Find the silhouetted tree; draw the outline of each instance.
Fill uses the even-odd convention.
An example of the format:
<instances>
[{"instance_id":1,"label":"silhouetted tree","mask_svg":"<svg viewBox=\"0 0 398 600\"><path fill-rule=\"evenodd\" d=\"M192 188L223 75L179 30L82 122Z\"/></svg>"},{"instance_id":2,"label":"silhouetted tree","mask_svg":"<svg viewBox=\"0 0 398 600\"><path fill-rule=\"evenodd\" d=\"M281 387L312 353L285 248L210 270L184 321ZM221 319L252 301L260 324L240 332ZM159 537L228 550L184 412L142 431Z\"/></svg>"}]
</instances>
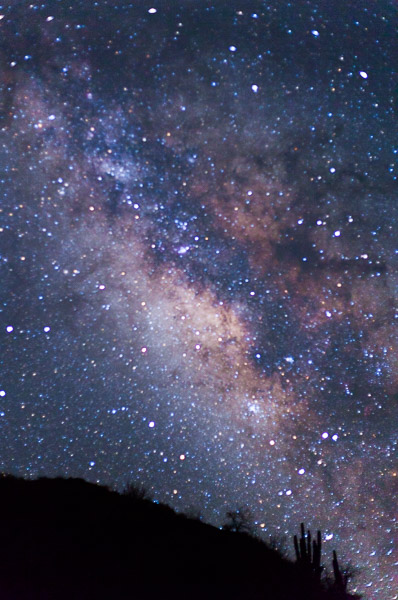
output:
<instances>
[{"instance_id":1,"label":"silhouetted tree","mask_svg":"<svg viewBox=\"0 0 398 600\"><path fill-rule=\"evenodd\" d=\"M226 514L226 521L223 525L222 529L229 531L251 534L255 533L253 523L252 516L250 512L247 508L243 507L239 507L234 511L228 511Z\"/></svg>"},{"instance_id":2,"label":"silhouetted tree","mask_svg":"<svg viewBox=\"0 0 398 600\"><path fill-rule=\"evenodd\" d=\"M133 482L129 482L126 486L123 491L123 495L137 501L144 500L151 500L150 496L148 492L144 486L134 484Z\"/></svg>"}]
</instances>

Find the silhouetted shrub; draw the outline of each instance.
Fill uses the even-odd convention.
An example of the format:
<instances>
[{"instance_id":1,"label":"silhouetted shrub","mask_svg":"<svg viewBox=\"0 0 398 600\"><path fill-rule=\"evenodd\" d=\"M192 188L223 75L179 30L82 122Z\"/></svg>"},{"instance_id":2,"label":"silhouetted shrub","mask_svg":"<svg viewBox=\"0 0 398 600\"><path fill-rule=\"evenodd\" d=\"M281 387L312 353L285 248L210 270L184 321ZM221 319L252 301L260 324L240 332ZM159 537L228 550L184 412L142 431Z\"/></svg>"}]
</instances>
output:
<instances>
[{"instance_id":1,"label":"silhouetted shrub","mask_svg":"<svg viewBox=\"0 0 398 600\"><path fill-rule=\"evenodd\" d=\"M123 491L123 495L128 497L133 500L138 501L147 500L151 500L149 493L145 487L140 485L135 484L130 481L126 486Z\"/></svg>"}]
</instances>

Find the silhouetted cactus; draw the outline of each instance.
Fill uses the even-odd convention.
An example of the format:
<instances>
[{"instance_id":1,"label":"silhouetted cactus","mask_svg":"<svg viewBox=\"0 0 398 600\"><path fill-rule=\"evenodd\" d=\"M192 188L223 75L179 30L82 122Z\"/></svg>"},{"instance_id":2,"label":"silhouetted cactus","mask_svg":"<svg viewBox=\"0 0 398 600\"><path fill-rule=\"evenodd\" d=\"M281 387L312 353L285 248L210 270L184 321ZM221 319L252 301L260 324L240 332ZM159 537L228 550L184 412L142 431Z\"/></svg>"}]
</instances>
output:
<instances>
[{"instance_id":1,"label":"silhouetted cactus","mask_svg":"<svg viewBox=\"0 0 398 600\"><path fill-rule=\"evenodd\" d=\"M331 586L334 593L334 597L338 599L347 600L360 600L361 595L356 594L352 594L347 591L347 586L350 579L355 573L355 569L349 568L349 567L341 571L338 561L336 551L333 551L333 562L334 582L332 586Z\"/></svg>"},{"instance_id":2,"label":"silhouetted cactus","mask_svg":"<svg viewBox=\"0 0 398 600\"><path fill-rule=\"evenodd\" d=\"M312 540L311 533L309 529L306 536L303 522L301 525L301 535L300 540L295 534L294 542L297 564L302 568L304 573L311 575L315 584L321 585L321 576L324 568L321 564L321 552L322 548L321 539L321 533L318 529L316 540ZM329 583L329 589L332 595L331 598L338 600L359 600L362 596L354 594L350 594L347 590L347 586L350 575L348 571L341 571L337 558L337 554L333 550L333 565L334 579L333 583Z\"/></svg>"},{"instance_id":3,"label":"silhouetted cactus","mask_svg":"<svg viewBox=\"0 0 398 600\"><path fill-rule=\"evenodd\" d=\"M321 537L321 533L318 529L316 540L312 540L310 529L307 532L307 537L306 539L304 525L305 524L301 523L301 536L299 541L296 534L294 537L294 544L297 562L300 565L306 570L312 573L312 574L317 581L320 581L321 575L323 570L323 566L321 566L321 552L322 548Z\"/></svg>"},{"instance_id":4,"label":"silhouetted cactus","mask_svg":"<svg viewBox=\"0 0 398 600\"><path fill-rule=\"evenodd\" d=\"M334 584L337 589L341 590L345 590L347 585L347 580L343 576L340 570L338 562L337 555L335 550L333 550L333 570L334 574L335 582Z\"/></svg>"}]
</instances>

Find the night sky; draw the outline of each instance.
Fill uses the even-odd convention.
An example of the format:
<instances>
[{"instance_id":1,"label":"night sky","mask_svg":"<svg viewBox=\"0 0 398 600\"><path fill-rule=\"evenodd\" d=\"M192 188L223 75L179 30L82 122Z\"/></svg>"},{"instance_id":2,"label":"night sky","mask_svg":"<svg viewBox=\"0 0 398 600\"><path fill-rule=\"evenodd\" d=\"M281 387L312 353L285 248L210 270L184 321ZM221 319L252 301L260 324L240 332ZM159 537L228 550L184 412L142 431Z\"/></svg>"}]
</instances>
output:
<instances>
[{"instance_id":1,"label":"night sky","mask_svg":"<svg viewBox=\"0 0 398 600\"><path fill-rule=\"evenodd\" d=\"M10 1L0 7L0 470L29 478L58 475L80 477L121 489L130 481L147 487L152 497L182 511L201 510L205 520L221 526L228 510L247 504L263 538L287 536L287 546L301 523L322 531L327 564L334 547L342 560L359 567L358 588L370 600L396 599L398 551L393 546L397 514L398 337L396 323L398 268L397 8L394 1L298 0L242 1L170 0L166 2L65 1L36 3Z\"/></svg>"}]
</instances>

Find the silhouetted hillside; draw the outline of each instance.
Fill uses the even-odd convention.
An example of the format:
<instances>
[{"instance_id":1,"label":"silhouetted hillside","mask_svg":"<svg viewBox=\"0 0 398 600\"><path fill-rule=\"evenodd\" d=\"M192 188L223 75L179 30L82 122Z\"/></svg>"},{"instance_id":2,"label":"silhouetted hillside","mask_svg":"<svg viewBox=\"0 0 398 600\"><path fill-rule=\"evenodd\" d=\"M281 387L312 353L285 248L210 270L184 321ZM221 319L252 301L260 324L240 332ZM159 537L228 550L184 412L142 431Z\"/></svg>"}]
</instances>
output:
<instances>
[{"instance_id":1,"label":"silhouetted hillside","mask_svg":"<svg viewBox=\"0 0 398 600\"><path fill-rule=\"evenodd\" d=\"M349 598L341 592L328 590L301 564L294 564L260 541L246 534L222 530L175 513L171 508L141 498L139 494L122 495L78 479L42 479L30 481L2 475L0 482L1 533L0 538L0 600L156 599L187 599L304 600Z\"/></svg>"}]
</instances>

